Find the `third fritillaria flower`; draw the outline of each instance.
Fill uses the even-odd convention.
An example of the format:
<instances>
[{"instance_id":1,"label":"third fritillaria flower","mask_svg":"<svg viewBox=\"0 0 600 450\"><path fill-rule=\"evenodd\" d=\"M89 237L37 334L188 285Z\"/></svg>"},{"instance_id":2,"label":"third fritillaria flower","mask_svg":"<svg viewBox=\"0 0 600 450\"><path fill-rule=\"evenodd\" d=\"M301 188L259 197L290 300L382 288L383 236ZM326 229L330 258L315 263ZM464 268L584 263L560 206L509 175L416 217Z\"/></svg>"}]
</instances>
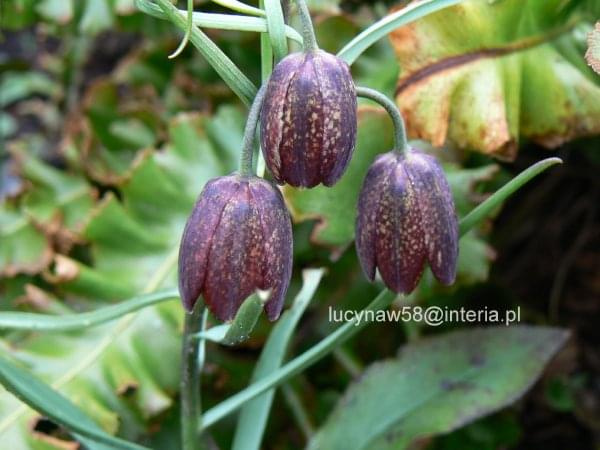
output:
<instances>
[{"instance_id":1,"label":"third fritillaria flower","mask_svg":"<svg viewBox=\"0 0 600 450\"><path fill-rule=\"evenodd\" d=\"M425 263L428 262L435 277L442 283L448 285L454 283L458 253L458 224L451 192L443 171L434 157L412 149L404 154L394 151L379 156L368 171L359 198L356 228L356 246L361 264L367 277L373 281L377 268L387 288L396 292L409 293L416 287L423 271Z\"/></svg>"}]
</instances>

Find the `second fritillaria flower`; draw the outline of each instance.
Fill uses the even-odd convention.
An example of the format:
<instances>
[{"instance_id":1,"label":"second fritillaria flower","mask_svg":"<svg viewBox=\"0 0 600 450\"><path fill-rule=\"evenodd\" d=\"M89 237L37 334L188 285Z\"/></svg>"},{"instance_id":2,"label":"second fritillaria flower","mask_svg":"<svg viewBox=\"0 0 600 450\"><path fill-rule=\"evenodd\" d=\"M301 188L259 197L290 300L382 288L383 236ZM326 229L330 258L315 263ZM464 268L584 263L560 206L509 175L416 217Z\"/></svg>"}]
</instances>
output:
<instances>
[{"instance_id":1,"label":"second fritillaria flower","mask_svg":"<svg viewBox=\"0 0 600 450\"><path fill-rule=\"evenodd\" d=\"M359 199L356 229L356 246L361 264L367 277L373 281L377 268L386 286L395 292L410 293L417 285L427 260L435 277L442 283L448 285L454 283L458 253L458 224L451 192L442 169L433 157L410 149L405 155L395 152L389 152L378 157L367 173Z\"/></svg>"},{"instance_id":2,"label":"second fritillaria flower","mask_svg":"<svg viewBox=\"0 0 600 450\"><path fill-rule=\"evenodd\" d=\"M234 174L210 180L204 188L186 225L180 246L179 261L179 288L184 307L190 312L199 296L203 295L205 303L216 317L223 321L232 320L243 301L257 289L270 290L270 296L264 307L270 321L277 319L282 309L292 270L292 238L291 219L278 189L269 182L257 177L245 177Z\"/></svg>"},{"instance_id":3,"label":"second fritillaria flower","mask_svg":"<svg viewBox=\"0 0 600 450\"><path fill-rule=\"evenodd\" d=\"M335 56L320 50L303 53L292 53L277 64L268 83L261 115L261 143L266 163L277 182L299 187L313 187L320 183L329 186L334 185L343 174L350 160L355 145L357 128L356 110L357 106L355 86L347 64Z\"/></svg>"}]
</instances>

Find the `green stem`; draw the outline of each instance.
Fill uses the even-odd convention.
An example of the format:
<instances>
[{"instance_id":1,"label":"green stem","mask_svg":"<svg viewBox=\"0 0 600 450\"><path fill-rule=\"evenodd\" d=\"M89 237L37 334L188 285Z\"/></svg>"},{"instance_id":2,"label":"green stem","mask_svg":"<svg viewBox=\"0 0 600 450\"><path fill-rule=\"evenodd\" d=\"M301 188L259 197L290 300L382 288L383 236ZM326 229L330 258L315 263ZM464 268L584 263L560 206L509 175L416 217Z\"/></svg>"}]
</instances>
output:
<instances>
[{"instance_id":1,"label":"green stem","mask_svg":"<svg viewBox=\"0 0 600 450\"><path fill-rule=\"evenodd\" d=\"M395 299L396 295L384 288L377 297L363 310L355 315L353 319L338 328L328 336L306 351L283 366L212 408L205 413L200 426L206 428L241 407L244 403L273 388L307 368L349 339L369 323L368 319L370 314L366 311L377 311L388 307ZM558 158L549 158L535 164L521 173L492 195L484 202L462 219L460 223L460 236L464 235L494 209L510 196L514 192L538 174L551 166L563 162ZM362 317L361 321L357 323L357 317Z\"/></svg>"},{"instance_id":2,"label":"green stem","mask_svg":"<svg viewBox=\"0 0 600 450\"><path fill-rule=\"evenodd\" d=\"M318 50L318 46L309 10L305 0L296 0L302 24L303 47L305 52L309 52Z\"/></svg>"},{"instance_id":3,"label":"green stem","mask_svg":"<svg viewBox=\"0 0 600 450\"><path fill-rule=\"evenodd\" d=\"M401 114L395 103L383 94L375 90L369 88L356 86L356 92L357 96L367 98L378 103L387 111L391 118L393 123L395 135L395 149L402 154L405 154L408 148L405 124Z\"/></svg>"},{"instance_id":4,"label":"green stem","mask_svg":"<svg viewBox=\"0 0 600 450\"><path fill-rule=\"evenodd\" d=\"M268 81L267 79L262 85L255 97L249 111L243 137L243 143L240 161L240 174L243 176L250 176L253 174L252 159L253 161L254 141L256 132L256 128L260 114Z\"/></svg>"},{"instance_id":5,"label":"green stem","mask_svg":"<svg viewBox=\"0 0 600 450\"><path fill-rule=\"evenodd\" d=\"M182 347L182 368L180 385L181 401L181 417L182 449L187 450L196 450L200 448L200 435L197 424L201 417L200 376L200 355L204 359L200 346L203 341L198 342L193 336L202 330L205 321L201 319L205 306L203 300L199 299L191 313L185 313Z\"/></svg>"}]
</instances>

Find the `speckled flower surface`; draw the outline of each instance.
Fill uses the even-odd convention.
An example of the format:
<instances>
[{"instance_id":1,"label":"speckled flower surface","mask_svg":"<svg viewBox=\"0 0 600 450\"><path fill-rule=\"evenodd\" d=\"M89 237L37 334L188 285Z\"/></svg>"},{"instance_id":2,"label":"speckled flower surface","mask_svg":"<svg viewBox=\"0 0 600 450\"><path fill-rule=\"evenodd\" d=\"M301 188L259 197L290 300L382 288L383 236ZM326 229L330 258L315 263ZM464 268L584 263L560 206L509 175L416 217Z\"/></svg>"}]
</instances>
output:
<instances>
[{"instance_id":1,"label":"speckled flower surface","mask_svg":"<svg viewBox=\"0 0 600 450\"><path fill-rule=\"evenodd\" d=\"M181 242L179 256L179 288L184 307L190 312L200 295L217 318L224 321L231 320L244 300L257 289L272 291L265 305L265 310L270 320L276 320L281 313L292 270L292 237L291 220L279 190L269 182L257 177L243 177L235 174L210 180L203 190L186 225Z\"/></svg>"},{"instance_id":2,"label":"speckled flower surface","mask_svg":"<svg viewBox=\"0 0 600 450\"><path fill-rule=\"evenodd\" d=\"M277 182L299 187L313 187L320 183L331 187L342 176L351 158L356 141L357 121L356 111L357 107L355 87L347 64L334 55L319 50L312 52L290 54L275 67L268 84L261 115L261 143L266 163Z\"/></svg>"},{"instance_id":3,"label":"speckled flower surface","mask_svg":"<svg viewBox=\"0 0 600 450\"><path fill-rule=\"evenodd\" d=\"M356 228L356 245L362 268L369 279L374 280L377 268L387 287L395 292L410 293L416 287L423 271L425 263L428 262L435 277L442 283L448 285L454 283L458 253L458 224L451 192L443 171L435 158L415 150L409 150L405 157L394 151L379 156L368 171L359 198Z\"/></svg>"}]
</instances>

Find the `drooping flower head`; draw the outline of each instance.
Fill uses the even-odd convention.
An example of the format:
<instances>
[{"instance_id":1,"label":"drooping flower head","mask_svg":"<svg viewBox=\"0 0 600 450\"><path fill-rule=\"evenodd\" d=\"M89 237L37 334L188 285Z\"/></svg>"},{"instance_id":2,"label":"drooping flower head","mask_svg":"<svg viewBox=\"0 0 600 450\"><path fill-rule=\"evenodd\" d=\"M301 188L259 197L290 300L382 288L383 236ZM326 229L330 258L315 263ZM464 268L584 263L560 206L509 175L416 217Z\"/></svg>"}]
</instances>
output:
<instances>
[{"instance_id":1,"label":"drooping flower head","mask_svg":"<svg viewBox=\"0 0 600 450\"><path fill-rule=\"evenodd\" d=\"M246 177L234 174L210 180L204 188L185 227L180 246L179 259L179 288L184 307L190 312L201 294L214 316L224 321L231 320L245 299L258 289L271 291L270 296L264 307L270 321L277 319L282 309L292 270L292 238L291 219L278 189L266 180L256 177Z\"/></svg>"},{"instance_id":2,"label":"drooping flower head","mask_svg":"<svg viewBox=\"0 0 600 450\"><path fill-rule=\"evenodd\" d=\"M395 292L410 293L416 286L424 269L425 262L428 262L435 277L442 283L448 285L454 283L458 253L458 224L451 192L443 171L434 157L412 149L404 155L394 151L379 156L368 171L359 198L356 228L356 246L362 267L367 277L374 281L376 268L387 287Z\"/></svg>"},{"instance_id":3,"label":"drooping flower head","mask_svg":"<svg viewBox=\"0 0 600 450\"><path fill-rule=\"evenodd\" d=\"M356 140L357 120L356 111L357 107L355 87L347 63L321 49L304 53L295 53L287 56L277 64L268 83L261 115L261 143L266 163L276 181L281 184L286 183L298 187L313 187L320 183L330 186L336 183L344 172L351 158Z\"/></svg>"}]
</instances>

